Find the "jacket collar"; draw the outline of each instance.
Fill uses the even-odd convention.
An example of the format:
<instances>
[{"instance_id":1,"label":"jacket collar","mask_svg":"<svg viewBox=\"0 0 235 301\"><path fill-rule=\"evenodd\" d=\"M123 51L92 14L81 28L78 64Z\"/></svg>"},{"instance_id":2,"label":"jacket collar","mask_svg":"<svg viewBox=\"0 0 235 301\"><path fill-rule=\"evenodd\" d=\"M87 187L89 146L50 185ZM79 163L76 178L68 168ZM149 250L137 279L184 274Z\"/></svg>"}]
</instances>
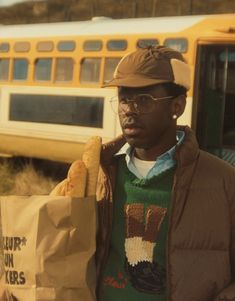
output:
<instances>
[{"instance_id":1,"label":"jacket collar","mask_svg":"<svg viewBox=\"0 0 235 301\"><path fill-rule=\"evenodd\" d=\"M101 154L101 164L103 165L107 165L111 164L114 158L115 153L117 153L122 147L126 142L126 141L123 135L121 135L107 143L102 145Z\"/></svg>"},{"instance_id":2,"label":"jacket collar","mask_svg":"<svg viewBox=\"0 0 235 301\"><path fill-rule=\"evenodd\" d=\"M184 140L182 144L176 147L175 158L177 162L177 164L183 166L181 167L186 166L192 163L197 157L199 153L199 149L197 141L194 132L187 126L177 126L177 130L180 130L185 132L185 136ZM102 145L101 158L101 164L105 166L110 164L114 161L114 156L121 148L126 142L126 141L123 135L119 136L113 140L107 143Z\"/></svg>"},{"instance_id":3,"label":"jacket collar","mask_svg":"<svg viewBox=\"0 0 235 301\"><path fill-rule=\"evenodd\" d=\"M199 148L197 140L195 135L191 128L187 126L177 126L177 129L182 130L185 132L185 136L184 140L182 144L176 147L175 158L177 162L177 164L181 166L182 167L184 167L194 162L198 156L199 154Z\"/></svg>"}]
</instances>

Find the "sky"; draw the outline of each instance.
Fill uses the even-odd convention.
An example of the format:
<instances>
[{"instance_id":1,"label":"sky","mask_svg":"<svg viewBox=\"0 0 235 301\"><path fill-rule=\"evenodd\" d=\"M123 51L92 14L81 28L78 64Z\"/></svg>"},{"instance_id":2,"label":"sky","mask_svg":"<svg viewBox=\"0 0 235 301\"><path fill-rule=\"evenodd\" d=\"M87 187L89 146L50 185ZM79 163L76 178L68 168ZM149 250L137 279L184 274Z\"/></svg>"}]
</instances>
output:
<instances>
[{"instance_id":1,"label":"sky","mask_svg":"<svg viewBox=\"0 0 235 301\"><path fill-rule=\"evenodd\" d=\"M0 0L0 6L9 6L16 3L22 2L25 0Z\"/></svg>"},{"instance_id":2,"label":"sky","mask_svg":"<svg viewBox=\"0 0 235 301\"><path fill-rule=\"evenodd\" d=\"M36 0L0 0L0 6L9 6L14 4L17 3L28 1L38 1Z\"/></svg>"}]
</instances>

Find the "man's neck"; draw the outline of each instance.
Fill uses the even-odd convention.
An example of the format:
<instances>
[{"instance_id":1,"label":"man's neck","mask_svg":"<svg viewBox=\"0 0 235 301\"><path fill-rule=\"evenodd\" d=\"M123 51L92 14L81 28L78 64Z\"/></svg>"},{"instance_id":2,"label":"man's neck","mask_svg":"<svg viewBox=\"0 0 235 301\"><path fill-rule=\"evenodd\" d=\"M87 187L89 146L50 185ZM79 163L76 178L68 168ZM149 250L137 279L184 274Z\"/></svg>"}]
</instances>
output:
<instances>
[{"instance_id":1,"label":"man's neck","mask_svg":"<svg viewBox=\"0 0 235 301\"><path fill-rule=\"evenodd\" d=\"M176 136L175 134L170 140L165 143L161 143L161 145L155 145L149 148L135 148L134 151L134 155L141 160L150 161L154 161L161 155L173 147L177 143Z\"/></svg>"}]
</instances>

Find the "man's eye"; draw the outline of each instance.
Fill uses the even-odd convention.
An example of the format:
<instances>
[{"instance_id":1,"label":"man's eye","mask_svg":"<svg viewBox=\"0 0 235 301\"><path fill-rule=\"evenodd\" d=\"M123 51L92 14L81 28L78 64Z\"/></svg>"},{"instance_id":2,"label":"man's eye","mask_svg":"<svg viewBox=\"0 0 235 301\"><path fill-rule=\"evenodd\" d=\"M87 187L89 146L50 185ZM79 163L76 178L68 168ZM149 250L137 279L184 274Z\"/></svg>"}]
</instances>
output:
<instances>
[{"instance_id":1,"label":"man's eye","mask_svg":"<svg viewBox=\"0 0 235 301\"><path fill-rule=\"evenodd\" d=\"M141 103L148 102L150 100L148 96L146 95L141 95L140 97L139 95L139 100Z\"/></svg>"},{"instance_id":2,"label":"man's eye","mask_svg":"<svg viewBox=\"0 0 235 301\"><path fill-rule=\"evenodd\" d=\"M119 98L119 103L122 104L126 104L127 103L127 99L123 98L121 98L120 100Z\"/></svg>"}]
</instances>

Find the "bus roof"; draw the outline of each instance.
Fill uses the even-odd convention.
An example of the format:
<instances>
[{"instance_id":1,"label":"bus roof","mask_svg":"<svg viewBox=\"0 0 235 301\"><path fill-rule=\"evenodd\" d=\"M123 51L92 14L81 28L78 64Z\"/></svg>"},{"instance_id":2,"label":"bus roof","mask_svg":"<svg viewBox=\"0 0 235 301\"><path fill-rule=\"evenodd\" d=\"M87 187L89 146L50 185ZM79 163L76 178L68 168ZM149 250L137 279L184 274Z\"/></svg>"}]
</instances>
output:
<instances>
[{"instance_id":1,"label":"bus roof","mask_svg":"<svg viewBox=\"0 0 235 301\"><path fill-rule=\"evenodd\" d=\"M9 38L35 38L39 37L78 36L113 35L126 34L145 34L171 32L173 33L182 31L211 16L176 16L174 17L137 18L123 19L114 19L102 17L97 17L92 20L86 21L66 22L34 24L18 25L0 25L0 39Z\"/></svg>"}]
</instances>

